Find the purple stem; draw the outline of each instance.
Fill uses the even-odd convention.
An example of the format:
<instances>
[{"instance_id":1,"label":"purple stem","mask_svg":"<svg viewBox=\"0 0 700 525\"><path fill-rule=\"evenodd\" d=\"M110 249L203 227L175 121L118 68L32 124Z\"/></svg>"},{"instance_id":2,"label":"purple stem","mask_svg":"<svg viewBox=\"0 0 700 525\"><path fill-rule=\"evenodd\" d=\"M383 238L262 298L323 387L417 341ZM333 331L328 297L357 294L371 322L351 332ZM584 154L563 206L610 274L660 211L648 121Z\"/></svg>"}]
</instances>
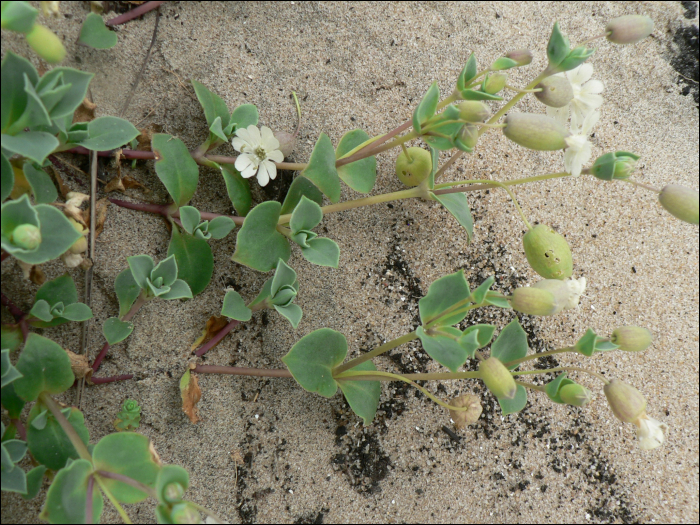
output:
<instances>
[{"instance_id":1,"label":"purple stem","mask_svg":"<svg viewBox=\"0 0 700 525\"><path fill-rule=\"evenodd\" d=\"M27 314L18 308L5 294L0 292L0 300L3 306L5 306L10 312L17 322L21 321Z\"/></svg>"},{"instance_id":2,"label":"purple stem","mask_svg":"<svg viewBox=\"0 0 700 525\"><path fill-rule=\"evenodd\" d=\"M93 522L92 518L93 514L92 506L93 502L94 478L92 474L88 478L86 503L85 510L85 524L92 524Z\"/></svg>"},{"instance_id":3,"label":"purple stem","mask_svg":"<svg viewBox=\"0 0 700 525\"><path fill-rule=\"evenodd\" d=\"M210 373L217 374L240 375L266 377L289 378L293 377L290 371L285 369L263 369L236 367L209 365L198 365L192 370L197 373Z\"/></svg>"},{"instance_id":4,"label":"purple stem","mask_svg":"<svg viewBox=\"0 0 700 525\"><path fill-rule=\"evenodd\" d=\"M140 16L156 8L166 2L162 1L150 1L123 14L106 21L105 24L109 26L115 26L127 22Z\"/></svg>"},{"instance_id":5,"label":"purple stem","mask_svg":"<svg viewBox=\"0 0 700 525\"><path fill-rule=\"evenodd\" d=\"M240 321L234 320L230 320L228 324L222 329L209 341L197 350L196 355L198 357L200 357L215 346L235 327L240 324Z\"/></svg>"},{"instance_id":6,"label":"purple stem","mask_svg":"<svg viewBox=\"0 0 700 525\"><path fill-rule=\"evenodd\" d=\"M109 343L108 342L104 344L104 345L100 352L95 359L92 366L93 371L97 372L102 361L106 355L110 347Z\"/></svg>"},{"instance_id":7,"label":"purple stem","mask_svg":"<svg viewBox=\"0 0 700 525\"><path fill-rule=\"evenodd\" d=\"M119 381L132 379L134 374L125 374L123 375L114 376L106 377L91 377L90 380L93 384L101 384Z\"/></svg>"},{"instance_id":8,"label":"purple stem","mask_svg":"<svg viewBox=\"0 0 700 525\"><path fill-rule=\"evenodd\" d=\"M130 209L149 212L163 215L164 217L168 217L168 211L169 205L161 205L142 203L132 203L130 202L112 198L109 198L109 201L118 206Z\"/></svg>"},{"instance_id":9,"label":"purple stem","mask_svg":"<svg viewBox=\"0 0 700 525\"><path fill-rule=\"evenodd\" d=\"M10 422L15 425L18 434L19 434L23 441L27 442L27 436L25 427L19 419L10 419Z\"/></svg>"},{"instance_id":10,"label":"purple stem","mask_svg":"<svg viewBox=\"0 0 700 525\"><path fill-rule=\"evenodd\" d=\"M127 159L152 160L156 158L154 152L150 151L144 151L125 149L120 152L122 156ZM87 155L91 153L91 151L81 146L76 146L76 147L65 150L63 152ZM98 156L105 157L113 157L116 150L110 150L108 151L102 151L96 152Z\"/></svg>"},{"instance_id":11,"label":"purple stem","mask_svg":"<svg viewBox=\"0 0 700 525\"><path fill-rule=\"evenodd\" d=\"M155 498L156 494L154 489L130 477L120 474L108 471L99 470L94 473L102 477L115 480L120 481L133 487L141 491L150 496Z\"/></svg>"}]
</instances>

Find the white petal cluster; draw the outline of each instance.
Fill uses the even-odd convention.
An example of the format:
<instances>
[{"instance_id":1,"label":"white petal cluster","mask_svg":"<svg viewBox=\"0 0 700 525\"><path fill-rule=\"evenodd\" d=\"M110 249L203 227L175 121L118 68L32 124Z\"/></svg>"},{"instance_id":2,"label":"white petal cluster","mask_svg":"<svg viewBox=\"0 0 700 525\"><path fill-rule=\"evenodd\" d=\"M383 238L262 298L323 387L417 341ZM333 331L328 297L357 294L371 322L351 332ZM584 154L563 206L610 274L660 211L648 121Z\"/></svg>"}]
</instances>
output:
<instances>
[{"instance_id":1,"label":"white petal cluster","mask_svg":"<svg viewBox=\"0 0 700 525\"><path fill-rule=\"evenodd\" d=\"M562 125L566 125L571 110L572 119L576 118L578 122L583 122L587 115L600 107L603 102L603 98L600 94L604 89L604 84L598 80L591 80L593 69L592 65L585 63L578 67L565 73L560 73L554 76L566 76L570 83L573 91L573 98L569 104L560 108L547 107L547 115L559 121Z\"/></svg>"},{"instance_id":2,"label":"white petal cluster","mask_svg":"<svg viewBox=\"0 0 700 525\"><path fill-rule=\"evenodd\" d=\"M260 130L253 124L245 128L237 129L236 136L232 140L232 145L236 151L241 153L235 161L235 168L240 172L242 177L249 178L257 174L257 179L260 186L266 186L270 180L276 178L276 167L274 163L284 161L284 156L279 149L280 144L269 127L262 126Z\"/></svg>"},{"instance_id":3,"label":"white petal cluster","mask_svg":"<svg viewBox=\"0 0 700 525\"><path fill-rule=\"evenodd\" d=\"M649 417L644 413L638 420L634 422L637 427L637 435L640 441L639 443L641 450L652 450L662 445L665 438L665 434L669 429L668 425Z\"/></svg>"},{"instance_id":4,"label":"white petal cluster","mask_svg":"<svg viewBox=\"0 0 700 525\"><path fill-rule=\"evenodd\" d=\"M581 172L583 165L589 161L592 155L592 144L587 140L593 128L600 118L600 111L593 111L586 116L583 121L579 121L575 115L572 115L571 122L571 135L565 139L567 146L564 156L565 170L575 176L579 176Z\"/></svg>"},{"instance_id":5,"label":"white petal cluster","mask_svg":"<svg viewBox=\"0 0 700 525\"><path fill-rule=\"evenodd\" d=\"M564 309L568 309L577 308L579 303L580 297L584 294L586 287L586 277L582 277L578 279L571 279L563 281L567 288L568 296Z\"/></svg>"}]
</instances>

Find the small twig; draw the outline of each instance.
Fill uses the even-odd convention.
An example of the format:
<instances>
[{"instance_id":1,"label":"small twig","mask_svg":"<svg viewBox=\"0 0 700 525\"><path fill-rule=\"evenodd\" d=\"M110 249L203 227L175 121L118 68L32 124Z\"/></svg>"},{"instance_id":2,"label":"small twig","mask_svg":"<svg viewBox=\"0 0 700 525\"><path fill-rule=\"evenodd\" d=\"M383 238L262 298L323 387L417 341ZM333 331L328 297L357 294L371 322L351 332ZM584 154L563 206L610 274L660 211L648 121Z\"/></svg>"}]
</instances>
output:
<instances>
[{"instance_id":1,"label":"small twig","mask_svg":"<svg viewBox=\"0 0 700 525\"><path fill-rule=\"evenodd\" d=\"M155 43L156 39L160 16L159 8L156 14L156 16L154 28L151 42L149 46L141 68L132 86L130 91L125 100L120 112L119 117L123 116L132 98L144 72L146 68L153 47ZM148 4L144 4L144 6L151 4L158 4L154 7L158 8L162 2L149 2Z\"/></svg>"},{"instance_id":2,"label":"small twig","mask_svg":"<svg viewBox=\"0 0 700 525\"><path fill-rule=\"evenodd\" d=\"M106 26L114 26L119 25L134 19L150 11L159 7L165 1L150 1L127 12L111 19L105 22Z\"/></svg>"}]
</instances>

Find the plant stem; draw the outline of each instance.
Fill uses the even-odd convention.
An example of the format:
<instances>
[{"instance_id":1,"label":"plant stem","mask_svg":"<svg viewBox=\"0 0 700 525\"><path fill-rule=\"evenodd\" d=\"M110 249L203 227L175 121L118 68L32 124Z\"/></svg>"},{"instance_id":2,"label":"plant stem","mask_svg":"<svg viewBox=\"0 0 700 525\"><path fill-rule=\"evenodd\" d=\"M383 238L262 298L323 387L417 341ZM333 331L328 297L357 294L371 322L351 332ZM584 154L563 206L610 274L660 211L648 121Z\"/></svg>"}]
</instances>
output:
<instances>
[{"instance_id":1,"label":"plant stem","mask_svg":"<svg viewBox=\"0 0 700 525\"><path fill-rule=\"evenodd\" d=\"M46 392L41 392L38 397L38 400L42 402L50 411L65 433L76 450L81 459L92 461L91 455L82 440L78 435L76 431L63 414L59 406L53 398Z\"/></svg>"},{"instance_id":2,"label":"plant stem","mask_svg":"<svg viewBox=\"0 0 700 525\"><path fill-rule=\"evenodd\" d=\"M197 365L192 371L196 373L226 374L229 375L240 375L262 377L291 378L293 377L290 371L286 369L263 369L239 367L222 366L214 365Z\"/></svg>"},{"instance_id":3,"label":"plant stem","mask_svg":"<svg viewBox=\"0 0 700 525\"><path fill-rule=\"evenodd\" d=\"M121 319L123 321L129 321L148 300L144 295L142 290L139 296L130 309ZM100 366L102 361L107 353L110 347L109 343L105 343L102 349L95 359L92 366L94 373L98 370Z\"/></svg>"},{"instance_id":4,"label":"plant stem","mask_svg":"<svg viewBox=\"0 0 700 525\"><path fill-rule=\"evenodd\" d=\"M639 187L656 193L660 193L661 190L658 189L653 187L633 180L627 179L618 179L623 181L634 185Z\"/></svg>"},{"instance_id":5,"label":"plant stem","mask_svg":"<svg viewBox=\"0 0 700 525\"><path fill-rule=\"evenodd\" d=\"M489 180L487 184L474 185L467 188L464 188L460 191L475 191L500 187L499 184L505 186L511 186L546 180L570 176L570 173L566 172L557 172L543 175L528 177L497 183ZM438 193L439 190L467 183L467 181L454 181L452 182L442 183L435 186L434 192L439 194L443 192Z\"/></svg>"},{"instance_id":6,"label":"plant stem","mask_svg":"<svg viewBox=\"0 0 700 525\"><path fill-rule=\"evenodd\" d=\"M124 523L131 524L132 522L127 514L123 508L98 476L94 476L94 478L97 482L101 489L105 494L117 511L122 519Z\"/></svg>"},{"instance_id":7,"label":"plant stem","mask_svg":"<svg viewBox=\"0 0 700 525\"><path fill-rule=\"evenodd\" d=\"M597 373L590 370L585 369L576 367L556 367L551 369L541 370L517 371L511 371L511 375L523 375L544 374L552 372L561 371L575 371L585 373L595 377L607 384L610 382L602 375Z\"/></svg>"},{"instance_id":8,"label":"plant stem","mask_svg":"<svg viewBox=\"0 0 700 525\"><path fill-rule=\"evenodd\" d=\"M10 422L15 425L15 427L22 440L26 442L27 438L26 429L23 424L19 419L10 419Z\"/></svg>"},{"instance_id":9,"label":"plant stem","mask_svg":"<svg viewBox=\"0 0 700 525\"><path fill-rule=\"evenodd\" d=\"M525 356L521 358L505 363L505 366L509 368L526 361L536 359L547 356L563 353L571 352L578 353L574 347L566 347L557 349L546 351Z\"/></svg>"},{"instance_id":10,"label":"plant stem","mask_svg":"<svg viewBox=\"0 0 700 525\"><path fill-rule=\"evenodd\" d=\"M334 376L342 373L386 352L403 344L418 338L417 334L414 331L386 343L363 355L338 366L333 369Z\"/></svg>"},{"instance_id":11,"label":"plant stem","mask_svg":"<svg viewBox=\"0 0 700 525\"><path fill-rule=\"evenodd\" d=\"M234 328L240 324L240 321L235 320L231 319L224 328L223 328L218 332L215 335L212 339L198 349L195 355L198 357L200 357L215 346Z\"/></svg>"},{"instance_id":12,"label":"plant stem","mask_svg":"<svg viewBox=\"0 0 700 525\"><path fill-rule=\"evenodd\" d=\"M27 314L17 307L4 293L0 292L0 301L2 305L6 307L14 318L16 322L21 321Z\"/></svg>"},{"instance_id":13,"label":"plant stem","mask_svg":"<svg viewBox=\"0 0 700 525\"><path fill-rule=\"evenodd\" d=\"M93 524L93 501L94 481L94 476L90 475L88 478L87 489L86 493L85 520L86 524Z\"/></svg>"},{"instance_id":14,"label":"plant stem","mask_svg":"<svg viewBox=\"0 0 700 525\"><path fill-rule=\"evenodd\" d=\"M93 474L106 478L122 482L131 486L143 492L152 498L157 499L157 493L154 489L128 476L108 471L98 470Z\"/></svg>"},{"instance_id":15,"label":"plant stem","mask_svg":"<svg viewBox=\"0 0 700 525\"><path fill-rule=\"evenodd\" d=\"M105 25L109 26L113 26L121 24L136 18L157 7L166 2L162 1L149 1L123 14L113 18L105 22Z\"/></svg>"},{"instance_id":16,"label":"plant stem","mask_svg":"<svg viewBox=\"0 0 700 525\"><path fill-rule=\"evenodd\" d=\"M106 377L98 377L90 376L90 382L94 384L102 384L120 381L132 379L134 377L133 374L125 374L121 375Z\"/></svg>"},{"instance_id":17,"label":"plant stem","mask_svg":"<svg viewBox=\"0 0 700 525\"><path fill-rule=\"evenodd\" d=\"M542 386L522 381L516 380L515 381L516 384L532 390L535 390L541 392L546 393L546 388L543 384Z\"/></svg>"}]
</instances>

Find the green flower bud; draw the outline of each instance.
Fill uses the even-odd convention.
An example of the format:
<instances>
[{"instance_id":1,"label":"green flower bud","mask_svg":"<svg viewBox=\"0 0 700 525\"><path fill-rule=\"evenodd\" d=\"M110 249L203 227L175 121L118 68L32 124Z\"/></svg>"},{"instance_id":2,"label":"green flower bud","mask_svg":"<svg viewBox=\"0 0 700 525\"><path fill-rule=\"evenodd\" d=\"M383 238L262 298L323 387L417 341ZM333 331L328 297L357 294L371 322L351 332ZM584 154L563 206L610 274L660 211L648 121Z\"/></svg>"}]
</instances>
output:
<instances>
[{"instance_id":1,"label":"green flower bud","mask_svg":"<svg viewBox=\"0 0 700 525\"><path fill-rule=\"evenodd\" d=\"M278 140L279 144L279 149L282 153L286 159L293 151L295 147L296 143L296 138L294 135L284 131L274 131L274 137Z\"/></svg>"},{"instance_id":2,"label":"green flower bud","mask_svg":"<svg viewBox=\"0 0 700 525\"><path fill-rule=\"evenodd\" d=\"M163 492L163 497L167 502L171 503L175 503L181 501L184 495L185 491L181 484L176 482L173 482L166 485Z\"/></svg>"},{"instance_id":3,"label":"green flower bud","mask_svg":"<svg viewBox=\"0 0 700 525\"><path fill-rule=\"evenodd\" d=\"M503 130L504 135L515 143L532 150L551 151L564 149L568 147L565 140L570 134L564 127L555 120L544 115L520 113L512 113L507 116L505 121L506 126Z\"/></svg>"},{"instance_id":4,"label":"green flower bud","mask_svg":"<svg viewBox=\"0 0 700 525\"><path fill-rule=\"evenodd\" d=\"M573 262L569 247L565 239L548 226L540 224L528 231L523 238L523 247L530 266L540 275L546 279L565 279L571 276L573 272Z\"/></svg>"},{"instance_id":5,"label":"green flower bud","mask_svg":"<svg viewBox=\"0 0 700 525\"><path fill-rule=\"evenodd\" d=\"M536 87L543 90L535 93L536 98L541 102L547 106L558 108L566 106L574 97L573 89L568 79L564 76L549 76L541 81Z\"/></svg>"},{"instance_id":6,"label":"green flower bud","mask_svg":"<svg viewBox=\"0 0 700 525\"><path fill-rule=\"evenodd\" d=\"M410 147L407 151L403 151L398 155L395 166L395 171L397 176L406 186L413 187L418 185L429 176L432 170L432 158L430 152L419 147Z\"/></svg>"},{"instance_id":7,"label":"green flower bud","mask_svg":"<svg viewBox=\"0 0 700 525\"><path fill-rule=\"evenodd\" d=\"M450 410L449 412L456 428L461 429L476 422L479 418L482 412L482 408L479 397L474 395L465 394L450 401L449 405L456 407L466 407L468 410L460 411Z\"/></svg>"},{"instance_id":8,"label":"green flower bud","mask_svg":"<svg viewBox=\"0 0 700 525\"><path fill-rule=\"evenodd\" d=\"M36 23L26 36L27 42L39 56L48 62L53 64L61 62L66 57L66 51L58 36L47 28Z\"/></svg>"},{"instance_id":9,"label":"green flower bud","mask_svg":"<svg viewBox=\"0 0 700 525\"><path fill-rule=\"evenodd\" d=\"M591 402L592 394L590 390L583 386L575 383L569 383L561 388L559 392L559 396L564 403L575 406L584 406Z\"/></svg>"},{"instance_id":10,"label":"green flower bud","mask_svg":"<svg viewBox=\"0 0 700 525\"><path fill-rule=\"evenodd\" d=\"M614 330L611 335L610 341L620 347L620 350L634 352L640 352L649 347L652 341L652 336L650 331L646 328L635 326L623 326Z\"/></svg>"},{"instance_id":11,"label":"green flower bud","mask_svg":"<svg viewBox=\"0 0 700 525\"><path fill-rule=\"evenodd\" d=\"M490 391L498 398L513 399L517 393L517 389L515 381L513 377L509 371L501 361L494 357L489 357L488 359L479 362L479 369L480 377Z\"/></svg>"},{"instance_id":12,"label":"green flower bud","mask_svg":"<svg viewBox=\"0 0 700 525\"><path fill-rule=\"evenodd\" d=\"M521 49L519 50L515 50L508 53L504 56L516 62L518 66L523 66L532 63L533 55L531 51L526 49Z\"/></svg>"},{"instance_id":13,"label":"green flower bud","mask_svg":"<svg viewBox=\"0 0 700 525\"><path fill-rule=\"evenodd\" d=\"M612 20L606 25L605 32L610 34L607 35L607 39L612 42L618 44L633 44L645 38L651 34L653 30L653 23L652 19L646 16L638 15L626 15Z\"/></svg>"},{"instance_id":14,"label":"green flower bud","mask_svg":"<svg viewBox=\"0 0 700 525\"><path fill-rule=\"evenodd\" d=\"M488 118L491 114L490 107L484 103L485 102L468 100L460 102L457 106L459 110L459 118L467 122L482 122Z\"/></svg>"},{"instance_id":15,"label":"green flower bud","mask_svg":"<svg viewBox=\"0 0 700 525\"><path fill-rule=\"evenodd\" d=\"M478 128L472 124L465 124L455 138L454 143L457 148L463 151L471 153L473 150L479 138Z\"/></svg>"},{"instance_id":16,"label":"green flower bud","mask_svg":"<svg viewBox=\"0 0 700 525\"><path fill-rule=\"evenodd\" d=\"M40 230L37 226L30 224L22 224L14 229L11 235L10 241L15 245L26 250L36 250L41 243L42 239Z\"/></svg>"},{"instance_id":17,"label":"green flower bud","mask_svg":"<svg viewBox=\"0 0 700 525\"><path fill-rule=\"evenodd\" d=\"M621 151L610 152L598 157L589 170L590 173L599 179L609 181L614 179L619 180L626 180L635 171L637 161L640 157L634 153Z\"/></svg>"},{"instance_id":18,"label":"green flower bud","mask_svg":"<svg viewBox=\"0 0 700 525\"><path fill-rule=\"evenodd\" d=\"M675 217L687 223L699 225L699 192L677 184L672 184L664 187L659 194L659 201L664 208Z\"/></svg>"},{"instance_id":19,"label":"green flower bud","mask_svg":"<svg viewBox=\"0 0 700 525\"><path fill-rule=\"evenodd\" d=\"M557 313L561 310L555 297L550 291L532 287L516 288L509 299L511 306L516 311L530 315L543 316L549 316Z\"/></svg>"},{"instance_id":20,"label":"green flower bud","mask_svg":"<svg viewBox=\"0 0 700 525\"><path fill-rule=\"evenodd\" d=\"M482 83L481 90L486 93L491 94L495 94L501 91L505 86L507 82L508 76L506 73L497 72L493 74L487 73Z\"/></svg>"},{"instance_id":21,"label":"green flower bud","mask_svg":"<svg viewBox=\"0 0 700 525\"><path fill-rule=\"evenodd\" d=\"M645 413L646 405L646 399L637 389L618 380L614 379L604 386L604 391L607 399L612 411L619 420L628 423L634 423Z\"/></svg>"},{"instance_id":22,"label":"green flower bud","mask_svg":"<svg viewBox=\"0 0 700 525\"><path fill-rule=\"evenodd\" d=\"M178 524L198 524L202 523L201 515L196 509L186 502L174 504L170 513L170 517L173 523Z\"/></svg>"}]
</instances>

